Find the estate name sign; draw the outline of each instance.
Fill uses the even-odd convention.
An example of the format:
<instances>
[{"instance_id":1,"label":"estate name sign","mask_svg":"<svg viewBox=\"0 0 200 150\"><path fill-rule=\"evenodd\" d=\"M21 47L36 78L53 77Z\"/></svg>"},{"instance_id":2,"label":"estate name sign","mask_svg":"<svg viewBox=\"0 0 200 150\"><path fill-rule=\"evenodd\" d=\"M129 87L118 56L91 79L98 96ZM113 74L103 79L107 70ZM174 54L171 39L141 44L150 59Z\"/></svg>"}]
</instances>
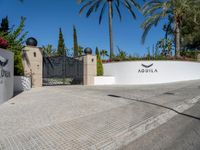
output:
<instances>
[{"instance_id":1,"label":"estate name sign","mask_svg":"<svg viewBox=\"0 0 200 150\"><path fill-rule=\"evenodd\" d=\"M3 78L10 78L11 76L11 72L10 71L5 69L8 64L9 60L1 56L0 57L0 84L3 84Z\"/></svg>"},{"instance_id":2,"label":"estate name sign","mask_svg":"<svg viewBox=\"0 0 200 150\"><path fill-rule=\"evenodd\" d=\"M13 53L10 52L6 50L0 49L0 104L6 101L12 97L13 95L13 84L14 80L13 73L14 70L13 65L14 67L13 58Z\"/></svg>"},{"instance_id":3,"label":"estate name sign","mask_svg":"<svg viewBox=\"0 0 200 150\"><path fill-rule=\"evenodd\" d=\"M154 63L153 65L153 63L149 65L143 64L141 64L142 68L138 70L138 73L158 73L158 70L155 68L153 68Z\"/></svg>"}]
</instances>

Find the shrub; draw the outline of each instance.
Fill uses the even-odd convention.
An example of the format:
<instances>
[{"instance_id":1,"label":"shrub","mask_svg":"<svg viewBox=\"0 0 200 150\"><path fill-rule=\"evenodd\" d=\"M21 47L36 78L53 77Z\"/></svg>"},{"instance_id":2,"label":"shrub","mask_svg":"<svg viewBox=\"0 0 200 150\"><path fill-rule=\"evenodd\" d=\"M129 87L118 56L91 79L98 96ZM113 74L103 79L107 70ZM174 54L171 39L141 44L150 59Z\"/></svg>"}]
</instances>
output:
<instances>
[{"instance_id":1,"label":"shrub","mask_svg":"<svg viewBox=\"0 0 200 150\"><path fill-rule=\"evenodd\" d=\"M116 61L126 61L128 58L126 52L118 47L117 46L118 50L118 51L117 55L113 56L113 59L111 60Z\"/></svg>"},{"instance_id":2,"label":"shrub","mask_svg":"<svg viewBox=\"0 0 200 150\"><path fill-rule=\"evenodd\" d=\"M181 52L181 56L184 57L193 59L197 59L197 56L199 52L196 50L182 50Z\"/></svg>"},{"instance_id":3,"label":"shrub","mask_svg":"<svg viewBox=\"0 0 200 150\"><path fill-rule=\"evenodd\" d=\"M97 62L97 76L102 76L103 74L103 66L102 62L98 48L96 48Z\"/></svg>"},{"instance_id":4,"label":"shrub","mask_svg":"<svg viewBox=\"0 0 200 150\"><path fill-rule=\"evenodd\" d=\"M23 76L24 74L24 70L22 62L22 56L20 52L16 52L14 55L14 75L19 76Z\"/></svg>"}]
</instances>

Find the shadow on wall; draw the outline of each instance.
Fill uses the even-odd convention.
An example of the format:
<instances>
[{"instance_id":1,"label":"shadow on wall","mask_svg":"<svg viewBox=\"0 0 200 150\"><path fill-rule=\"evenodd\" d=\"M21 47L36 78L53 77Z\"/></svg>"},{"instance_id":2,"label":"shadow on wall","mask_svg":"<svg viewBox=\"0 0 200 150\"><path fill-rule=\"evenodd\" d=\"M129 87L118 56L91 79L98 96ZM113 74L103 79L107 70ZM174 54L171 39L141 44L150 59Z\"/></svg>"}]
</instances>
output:
<instances>
[{"instance_id":1,"label":"shadow on wall","mask_svg":"<svg viewBox=\"0 0 200 150\"><path fill-rule=\"evenodd\" d=\"M23 92L24 91L14 91L13 97L15 97Z\"/></svg>"}]
</instances>

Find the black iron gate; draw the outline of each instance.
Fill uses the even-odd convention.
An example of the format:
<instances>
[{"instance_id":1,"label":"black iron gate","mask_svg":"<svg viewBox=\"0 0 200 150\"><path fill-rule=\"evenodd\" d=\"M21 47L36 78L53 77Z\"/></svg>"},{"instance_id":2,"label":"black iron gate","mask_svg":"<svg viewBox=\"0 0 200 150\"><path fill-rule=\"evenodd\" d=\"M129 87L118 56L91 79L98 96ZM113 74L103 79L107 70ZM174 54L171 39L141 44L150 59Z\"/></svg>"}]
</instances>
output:
<instances>
[{"instance_id":1,"label":"black iron gate","mask_svg":"<svg viewBox=\"0 0 200 150\"><path fill-rule=\"evenodd\" d=\"M44 86L55 85L60 85L77 84L82 84L83 82L83 61L81 57L79 58L75 58L59 56L52 56L50 57L44 57L43 60L43 84Z\"/></svg>"}]
</instances>

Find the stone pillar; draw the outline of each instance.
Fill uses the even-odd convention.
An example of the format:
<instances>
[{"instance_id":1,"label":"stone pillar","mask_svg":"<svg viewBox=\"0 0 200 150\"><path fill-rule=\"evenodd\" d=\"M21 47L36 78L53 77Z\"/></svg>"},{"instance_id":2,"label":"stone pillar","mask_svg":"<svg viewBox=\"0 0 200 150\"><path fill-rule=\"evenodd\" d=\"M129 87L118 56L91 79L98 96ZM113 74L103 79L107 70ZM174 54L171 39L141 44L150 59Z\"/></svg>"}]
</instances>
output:
<instances>
[{"instance_id":1,"label":"stone pillar","mask_svg":"<svg viewBox=\"0 0 200 150\"><path fill-rule=\"evenodd\" d=\"M88 55L84 56L83 57L83 84L86 85L94 85L94 77L96 76L97 72L97 64L96 66L97 61L96 56Z\"/></svg>"},{"instance_id":2,"label":"stone pillar","mask_svg":"<svg viewBox=\"0 0 200 150\"><path fill-rule=\"evenodd\" d=\"M42 85L42 77L43 63L43 59L41 50L37 47L31 46L27 46L23 48L23 58L24 74L26 76L30 76L32 81L32 87L41 87Z\"/></svg>"},{"instance_id":3,"label":"stone pillar","mask_svg":"<svg viewBox=\"0 0 200 150\"><path fill-rule=\"evenodd\" d=\"M197 61L200 61L200 54L198 54L197 57Z\"/></svg>"}]
</instances>

